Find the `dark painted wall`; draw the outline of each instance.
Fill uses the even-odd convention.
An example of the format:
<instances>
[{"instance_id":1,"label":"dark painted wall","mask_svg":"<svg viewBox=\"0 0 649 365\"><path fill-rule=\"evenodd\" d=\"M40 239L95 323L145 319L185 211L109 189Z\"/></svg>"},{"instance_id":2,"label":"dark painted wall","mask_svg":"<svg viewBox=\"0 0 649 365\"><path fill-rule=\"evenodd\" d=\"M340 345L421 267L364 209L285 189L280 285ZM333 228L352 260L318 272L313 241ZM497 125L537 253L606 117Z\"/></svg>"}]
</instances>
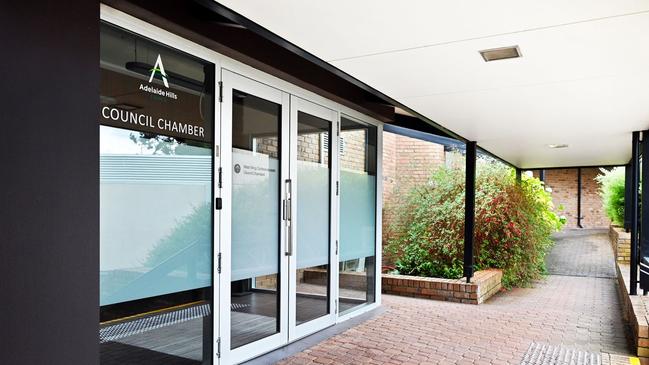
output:
<instances>
[{"instance_id":1,"label":"dark painted wall","mask_svg":"<svg viewBox=\"0 0 649 365\"><path fill-rule=\"evenodd\" d=\"M0 250L0 364L78 364L89 365L98 363L98 261L99 239L98 128L99 2L89 0L53 1L3 1L0 6Z\"/></svg>"}]
</instances>

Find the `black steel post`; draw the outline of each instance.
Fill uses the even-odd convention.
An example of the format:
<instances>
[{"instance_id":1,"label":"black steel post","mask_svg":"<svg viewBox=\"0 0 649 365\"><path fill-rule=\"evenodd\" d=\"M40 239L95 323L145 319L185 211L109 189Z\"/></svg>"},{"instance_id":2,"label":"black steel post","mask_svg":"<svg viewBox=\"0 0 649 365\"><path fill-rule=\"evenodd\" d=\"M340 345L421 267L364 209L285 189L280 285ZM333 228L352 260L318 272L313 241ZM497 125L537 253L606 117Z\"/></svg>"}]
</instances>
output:
<instances>
[{"instance_id":1,"label":"black steel post","mask_svg":"<svg viewBox=\"0 0 649 365\"><path fill-rule=\"evenodd\" d=\"M632 135L632 155L631 168L632 172L631 183L631 212L630 216L631 220L631 235L630 280L630 295L637 295L638 267L638 206L639 160L639 132L635 131Z\"/></svg>"},{"instance_id":2,"label":"black steel post","mask_svg":"<svg viewBox=\"0 0 649 365\"><path fill-rule=\"evenodd\" d=\"M626 232L629 232L631 227L631 190L632 170L630 162L629 164L625 165L625 186L624 209L624 228Z\"/></svg>"},{"instance_id":3,"label":"black steel post","mask_svg":"<svg viewBox=\"0 0 649 365\"><path fill-rule=\"evenodd\" d=\"M522 177L522 173L521 169L517 168L515 169L516 177L516 182L520 184L521 182Z\"/></svg>"},{"instance_id":4,"label":"black steel post","mask_svg":"<svg viewBox=\"0 0 649 365\"><path fill-rule=\"evenodd\" d=\"M642 171L641 188L640 190L642 193L640 197L640 222L639 233L640 237L639 252L639 264L644 256L649 256L649 193L644 193L649 191L649 163L647 160L649 153L649 130L643 132L642 149L642 161L641 165ZM645 289L649 289L649 288L642 288Z\"/></svg>"},{"instance_id":5,"label":"black steel post","mask_svg":"<svg viewBox=\"0 0 649 365\"><path fill-rule=\"evenodd\" d=\"M539 172L539 177L540 181L545 181L545 169L540 169Z\"/></svg>"},{"instance_id":6,"label":"black steel post","mask_svg":"<svg viewBox=\"0 0 649 365\"><path fill-rule=\"evenodd\" d=\"M475 187L476 165L476 142L470 141L466 143L465 199L465 218L464 241L464 275L469 283L474 271L474 235L475 213Z\"/></svg>"},{"instance_id":7,"label":"black steel post","mask_svg":"<svg viewBox=\"0 0 649 365\"><path fill-rule=\"evenodd\" d=\"M578 168L577 171L577 225L579 228L583 228L582 223L582 208L582 172L581 168Z\"/></svg>"}]
</instances>

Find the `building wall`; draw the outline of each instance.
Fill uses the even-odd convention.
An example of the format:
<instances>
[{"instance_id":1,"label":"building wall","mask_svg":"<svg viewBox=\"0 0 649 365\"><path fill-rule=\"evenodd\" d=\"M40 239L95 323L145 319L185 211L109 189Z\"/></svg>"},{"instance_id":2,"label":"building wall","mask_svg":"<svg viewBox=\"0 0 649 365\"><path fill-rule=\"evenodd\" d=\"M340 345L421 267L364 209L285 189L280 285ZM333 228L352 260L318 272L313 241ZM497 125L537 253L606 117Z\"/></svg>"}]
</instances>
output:
<instances>
[{"instance_id":1,"label":"building wall","mask_svg":"<svg viewBox=\"0 0 649 365\"><path fill-rule=\"evenodd\" d=\"M0 179L0 200L2 204L0 215L0 290L2 297L0 308L0 363L5 364L93 365L99 363L98 325L99 321L99 96L99 1L70 1L63 6L56 2L4 2L0 14L0 42L6 51L0 72L3 76L0 97L2 101L2 152L0 158L4 178Z\"/></svg>"},{"instance_id":2,"label":"building wall","mask_svg":"<svg viewBox=\"0 0 649 365\"><path fill-rule=\"evenodd\" d=\"M556 211L567 218L566 228L577 228L577 169L553 169L551 170L545 170L545 180L546 186L552 189L552 196ZM598 184L594 178L600 173L598 168L582 168L582 206L581 210L582 220L582 226L585 228L601 228L608 227L610 223L604 212L602 202L598 192ZM539 170L533 171L534 177L539 177ZM560 206L563 206L563 210L559 210Z\"/></svg>"}]
</instances>

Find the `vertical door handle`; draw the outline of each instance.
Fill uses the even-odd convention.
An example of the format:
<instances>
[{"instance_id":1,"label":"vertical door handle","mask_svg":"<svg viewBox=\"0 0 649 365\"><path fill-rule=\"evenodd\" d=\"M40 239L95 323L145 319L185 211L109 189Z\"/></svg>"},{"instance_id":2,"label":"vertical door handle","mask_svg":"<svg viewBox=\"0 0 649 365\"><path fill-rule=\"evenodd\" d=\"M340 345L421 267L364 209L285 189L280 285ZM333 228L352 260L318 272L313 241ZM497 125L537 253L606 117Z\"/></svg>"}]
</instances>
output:
<instances>
[{"instance_id":1,"label":"vertical door handle","mask_svg":"<svg viewBox=\"0 0 649 365\"><path fill-rule=\"evenodd\" d=\"M292 183L290 179L285 180L285 190L286 198L284 202L284 215L286 230L285 255L289 256L293 256L293 247L292 224L292 199L291 195Z\"/></svg>"}]
</instances>

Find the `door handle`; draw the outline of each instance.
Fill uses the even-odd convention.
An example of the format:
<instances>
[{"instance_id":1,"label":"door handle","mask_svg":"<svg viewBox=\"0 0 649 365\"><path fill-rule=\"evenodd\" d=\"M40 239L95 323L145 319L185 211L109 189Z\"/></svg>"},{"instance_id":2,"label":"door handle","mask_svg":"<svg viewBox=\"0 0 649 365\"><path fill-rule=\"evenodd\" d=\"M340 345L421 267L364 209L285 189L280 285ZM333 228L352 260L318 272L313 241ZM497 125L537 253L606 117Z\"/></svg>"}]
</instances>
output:
<instances>
[{"instance_id":1,"label":"door handle","mask_svg":"<svg viewBox=\"0 0 649 365\"><path fill-rule=\"evenodd\" d=\"M292 182L289 178L285 182L285 190L286 198L284 202L284 215L286 231L285 250L285 256L293 256L293 247L292 224L292 195L291 197Z\"/></svg>"}]
</instances>

